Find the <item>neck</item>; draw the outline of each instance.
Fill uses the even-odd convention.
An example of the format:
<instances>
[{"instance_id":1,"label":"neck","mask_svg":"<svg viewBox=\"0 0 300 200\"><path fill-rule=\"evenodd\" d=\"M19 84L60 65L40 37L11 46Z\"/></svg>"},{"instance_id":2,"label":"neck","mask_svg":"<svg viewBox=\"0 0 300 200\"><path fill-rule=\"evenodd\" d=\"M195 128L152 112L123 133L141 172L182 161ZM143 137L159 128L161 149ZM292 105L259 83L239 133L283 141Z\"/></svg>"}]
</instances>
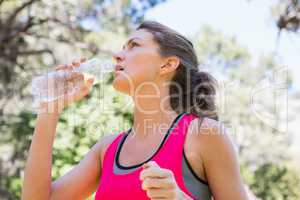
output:
<instances>
[{"instance_id":1,"label":"neck","mask_svg":"<svg viewBox=\"0 0 300 200\"><path fill-rule=\"evenodd\" d=\"M163 87L164 86L159 86L153 87L153 85L149 86L150 85L146 85L139 91L141 91L134 96L134 120L132 130L131 130L134 137L138 139L143 139L151 137L156 137L157 134L164 135L170 127L172 122L178 115L170 106L169 92L169 88L167 85Z\"/></svg>"}]
</instances>

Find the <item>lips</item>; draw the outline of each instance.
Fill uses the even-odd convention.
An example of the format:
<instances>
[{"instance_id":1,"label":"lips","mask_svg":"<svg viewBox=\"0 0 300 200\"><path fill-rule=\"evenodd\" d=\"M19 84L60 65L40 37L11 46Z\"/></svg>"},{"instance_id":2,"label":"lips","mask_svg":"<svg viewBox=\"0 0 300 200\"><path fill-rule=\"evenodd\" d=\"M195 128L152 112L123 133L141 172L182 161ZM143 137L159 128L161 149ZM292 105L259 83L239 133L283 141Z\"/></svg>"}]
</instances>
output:
<instances>
[{"instance_id":1,"label":"lips","mask_svg":"<svg viewBox=\"0 0 300 200\"><path fill-rule=\"evenodd\" d=\"M114 75L117 76L118 74L123 72L124 71L124 67L120 65L116 65L115 68Z\"/></svg>"},{"instance_id":2,"label":"lips","mask_svg":"<svg viewBox=\"0 0 300 200\"><path fill-rule=\"evenodd\" d=\"M116 65L115 70L116 71L123 71L124 69L124 67L120 65Z\"/></svg>"}]
</instances>

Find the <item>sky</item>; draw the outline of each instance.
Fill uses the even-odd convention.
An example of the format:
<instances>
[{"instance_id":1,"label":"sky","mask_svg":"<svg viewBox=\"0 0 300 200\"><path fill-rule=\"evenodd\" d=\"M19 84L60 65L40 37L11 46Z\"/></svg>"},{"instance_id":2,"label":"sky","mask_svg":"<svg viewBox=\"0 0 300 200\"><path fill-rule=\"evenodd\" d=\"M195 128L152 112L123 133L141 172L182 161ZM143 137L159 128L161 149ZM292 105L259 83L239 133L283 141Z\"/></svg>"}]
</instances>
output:
<instances>
[{"instance_id":1,"label":"sky","mask_svg":"<svg viewBox=\"0 0 300 200\"><path fill-rule=\"evenodd\" d=\"M224 1L214 0L207 1L203 0L168 0L147 12L145 18L151 20L156 20L174 29L187 36L191 36L197 32L201 26L206 24L218 30L222 31L225 35L234 36L241 45L246 46L255 59L262 55L268 55L277 49L277 55L276 59L283 67L287 67L291 72L293 79L293 90L300 90L300 77L295 76L300 74L300 66L298 63L300 52L300 34L297 35L293 33L282 32L278 48L276 48L277 29L271 14L271 7L275 1L265 0L254 0L250 1L244 0L228 0Z\"/></svg>"}]
</instances>

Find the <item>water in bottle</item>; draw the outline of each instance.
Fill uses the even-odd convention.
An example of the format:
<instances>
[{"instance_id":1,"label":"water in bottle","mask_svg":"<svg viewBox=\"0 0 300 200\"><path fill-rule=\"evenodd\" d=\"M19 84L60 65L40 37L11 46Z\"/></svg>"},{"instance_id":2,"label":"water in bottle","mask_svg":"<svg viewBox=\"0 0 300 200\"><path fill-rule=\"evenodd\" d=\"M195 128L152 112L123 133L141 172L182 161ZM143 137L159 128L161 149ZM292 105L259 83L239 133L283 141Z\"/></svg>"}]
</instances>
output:
<instances>
[{"instance_id":1,"label":"water in bottle","mask_svg":"<svg viewBox=\"0 0 300 200\"><path fill-rule=\"evenodd\" d=\"M72 72L59 70L57 71L52 71L46 74L34 78L31 85L32 93L34 100L34 104L42 102L49 102L57 99L62 96L66 94L70 94L76 91L79 87L73 84L68 83L65 78ZM103 79L105 74L113 71L114 65L112 61L94 58L83 63L79 66L73 69L73 71L93 76L95 79L99 80Z\"/></svg>"}]
</instances>

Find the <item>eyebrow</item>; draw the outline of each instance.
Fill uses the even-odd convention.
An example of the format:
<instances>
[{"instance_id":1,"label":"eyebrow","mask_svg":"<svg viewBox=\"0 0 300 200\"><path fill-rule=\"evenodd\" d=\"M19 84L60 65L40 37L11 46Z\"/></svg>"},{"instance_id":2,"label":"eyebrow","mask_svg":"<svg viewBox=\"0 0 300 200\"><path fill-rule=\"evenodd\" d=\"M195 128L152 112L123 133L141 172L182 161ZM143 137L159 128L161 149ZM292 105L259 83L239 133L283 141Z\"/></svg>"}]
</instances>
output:
<instances>
[{"instance_id":1,"label":"eyebrow","mask_svg":"<svg viewBox=\"0 0 300 200\"><path fill-rule=\"evenodd\" d=\"M134 37L130 39L125 43L126 44L122 46L122 49L124 49L126 45L127 45L132 42L132 41L136 39L141 39L138 37Z\"/></svg>"}]
</instances>

